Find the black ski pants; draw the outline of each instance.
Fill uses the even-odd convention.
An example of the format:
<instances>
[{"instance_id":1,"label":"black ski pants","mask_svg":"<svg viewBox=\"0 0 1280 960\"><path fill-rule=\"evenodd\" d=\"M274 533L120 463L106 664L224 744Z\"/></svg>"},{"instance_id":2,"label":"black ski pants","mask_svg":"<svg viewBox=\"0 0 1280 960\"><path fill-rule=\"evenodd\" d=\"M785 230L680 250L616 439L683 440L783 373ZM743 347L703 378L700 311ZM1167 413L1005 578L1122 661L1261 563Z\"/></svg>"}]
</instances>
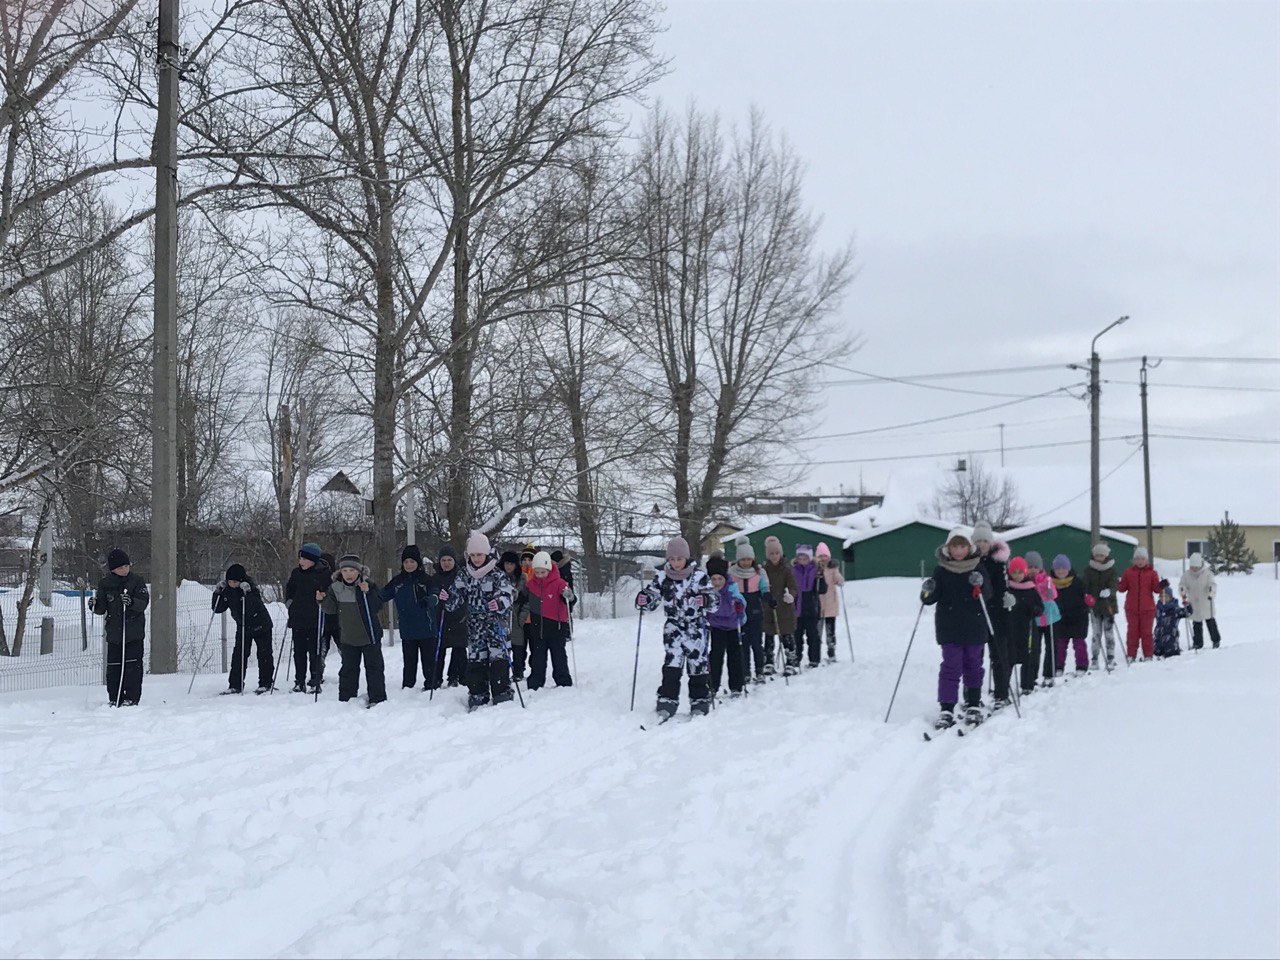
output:
<instances>
[{"instance_id":1,"label":"black ski pants","mask_svg":"<svg viewBox=\"0 0 1280 960\"><path fill-rule=\"evenodd\" d=\"M765 653L763 641L762 618L747 619L741 629L744 677L750 677L752 673L752 662L754 659L754 676L759 677L764 676Z\"/></svg>"},{"instance_id":2,"label":"black ski pants","mask_svg":"<svg viewBox=\"0 0 1280 960\"><path fill-rule=\"evenodd\" d=\"M821 664L822 643L821 618L815 614L799 617L795 639L795 650L796 656L795 663L797 667L804 655L806 646L810 665L815 666Z\"/></svg>"},{"instance_id":3,"label":"black ski pants","mask_svg":"<svg viewBox=\"0 0 1280 960\"><path fill-rule=\"evenodd\" d=\"M710 628L710 689L713 695L720 689L722 674L727 662L728 682L730 690L734 692L742 692L744 680L744 660L739 631L719 628Z\"/></svg>"},{"instance_id":4,"label":"black ski pants","mask_svg":"<svg viewBox=\"0 0 1280 960\"><path fill-rule=\"evenodd\" d=\"M429 682L437 637L415 638L401 634L401 642L403 662L402 688L416 688L418 667L420 660L424 683Z\"/></svg>"},{"instance_id":5,"label":"black ski pants","mask_svg":"<svg viewBox=\"0 0 1280 960\"><path fill-rule=\"evenodd\" d=\"M528 689L536 690L545 685L548 657L551 661L552 677L557 686L571 686L573 682L569 667L567 651L567 624L535 615L525 627L525 638L529 648L529 665L530 671L527 683Z\"/></svg>"},{"instance_id":6,"label":"black ski pants","mask_svg":"<svg viewBox=\"0 0 1280 960\"><path fill-rule=\"evenodd\" d=\"M310 677L313 684L322 682L324 662L317 652L318 640L318 628L316 624L309 627L290 628L290 634L293 651L293 664L296 683L305 683L308 673L308 662L310 665Z\"/></svg>"},{"instance_id":7,"label":"black ski pants","mask_svg":"<svg viewBox=\"0 0 1280 960\"><path fill-rule=\"evenodd\" d=\"M657 709L674 713L678 707L682 674L683 676L687 667L663 665L662 678L658 691ZM688 691L692 712L706 714L710 707L710 696L708 688L708 677L706 673L690 673L688 680ZM693 665L689 664L688 669L693 670Z\"/></svg>"},{"instance_id":8,"label":"black ski pants","mask_svg":"<svg viewBox=\"0 0 1280 960\"><path fill-rule=\"evenodd\" d=\"M106 642L106 684L110 703L125 702L137 703L140 699L144 672L144 641L140 639L123 644ZM121 676L122 670L122 652L123 654L123 681Z\"/></svg>"},{"instance_id":9,"label":"black ski pants","mask_svg":"<svg viewBox=\"0 0 1280 960\"><path fill-rule=\"evenodd\" d=\"M1213 646L1216 647L1221 643L1221 639L1218 626L1215 618L1209 618L1202 622L1196 621L1192 621L1193 639L1193 649L1201 649L1203 646L1203 626L1207 624L1210 637Z\"/></svg>"},{"instance_id":10,"label":"black ski pants","mask_svg":"<svg viewBox=\"0 0 1280 960\"><path fill-rule=\"evenodd\" d=\"M342 662L339 673L339 700L345 702L357 697L359 690L361 665L363 662L369 703L378 703L386 700L385 663L380 643L368 643L360 646L343 644L340 648Z\"/></svg>"},{"instance_id":11,"label":"black ski pants","mask_svg":"<svg viewBox=\"0 0 1280 960\"><path fill-rule=\"evenodd\" d=\"M829 659L835 659L837 640L836 617L826 617L823 621L825 628L826 643L827 655Z\"/></svg>"},{"instance_id":12,"label":"black ski pants","mask_svg":"<svg viewBox=\"0 0 1280 960\"><path fill-rule=\"evenodd\" d=\"M229 687L237 691L241 689L243 680L242 668L246 668L250 650L256 644L256 655L259 687L269 687L272 682L274 670L273 649L273 636L269 633L260 633L248 637L246 645L244 636L237 636L229 672Z\"/></svg>"}]
</instances>

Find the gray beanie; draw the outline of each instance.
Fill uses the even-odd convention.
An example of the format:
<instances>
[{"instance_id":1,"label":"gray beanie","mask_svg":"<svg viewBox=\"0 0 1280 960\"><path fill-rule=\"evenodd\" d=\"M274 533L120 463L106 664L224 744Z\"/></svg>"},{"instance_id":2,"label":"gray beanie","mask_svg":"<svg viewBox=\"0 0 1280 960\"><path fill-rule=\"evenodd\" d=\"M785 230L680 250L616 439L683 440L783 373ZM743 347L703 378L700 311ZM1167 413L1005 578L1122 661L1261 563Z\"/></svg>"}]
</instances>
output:
<instances>
[{"instance_id":1,"label":"gray beanie","mask_svg":"<svg viewBox=\"0 0 1280 960\"><path fill-rule=\"evenodd\" d=\"M749 540L745 538L740 538L735 540L736 556L737 559L755 559L755 554Z\"/></svg>"},{"instance_id":2,"label":"gray beanie","mask_svg":"<svg viewBox=\"0 0 1280 960\"><path fill-rule=\"evenodd\" d=\"M1140 546L1134 550L1133 555L1134 559L1140 559L1149 560L1150 558L1149 552L1146 547Z\"/></svg>"},{"instance_id":3,"label":"gray beanie","mask_svg":"<svg viewBox=\"0 0 1280 960\"><path fill-rule=\"evenodd\" d=\"M1032 550L1025 553L1024 557L1027 563L1028 567L1037 569L1044 570L1044 564L1042 556L1036 551Z\"/></svg>"},{"instance_id":4,"label":"gray beanie","mask_svg":"<svg viewBox=\"0 0 1280 960\"><path fill-rule=\"evenodd\" d=\"M983 520L977 522L974 526L972 536L974 541L985 541L989 543L994 542L995 537L991 524L987 521Z\"/></svg>"},{"instance_id":5,"label":"gray beanie","mask_svg":"<svg viewBox=\"0 0 1280 960\"><path fill-rule=\"evenodd\" d=\"M666 555L669 559L674 558L689 560L691 556L691 552L687 542L683 537L677 536L670 539L667 546Z\"/></svg>"}]
</instances>

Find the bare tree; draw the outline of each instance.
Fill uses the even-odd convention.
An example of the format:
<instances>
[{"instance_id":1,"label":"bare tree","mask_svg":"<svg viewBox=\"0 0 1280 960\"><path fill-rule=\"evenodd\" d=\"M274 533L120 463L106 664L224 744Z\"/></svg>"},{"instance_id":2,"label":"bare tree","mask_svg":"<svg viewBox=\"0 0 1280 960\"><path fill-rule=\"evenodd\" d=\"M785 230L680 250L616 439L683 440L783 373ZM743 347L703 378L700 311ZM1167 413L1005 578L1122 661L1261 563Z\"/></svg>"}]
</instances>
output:
<instances>
[{"instance_id":1,"label":"bare tree","mask_svg":"<svg viewBox=\"0 0 1280 960\"><path fill-rule=\"evenodd\" d=\"M659 458L674 478L670 495L681 532L692 545L700 541L718 489L735 476L760 473L760 454L768 448L771 470L786 470L784 455L801 433L809 388L823 361L853 350L853 342L829 321L852 277L851 246L825 257L817 249L818 220L803 206L803 167L790 146L753 113L746 130L724 139L715 120L691 108L682 123L657 109L642 139L636 166L635 216L643 253L634 271L635 322L627 332L637 350L654 361L654 425L660 430Z\"/></svg>"},{"instance_id":2,"label":"bare tree","mask_svg":"<svg viewBox=\"0 0 1280 960\"><path fill-rule=\"evenodd\" d=\"M976 458L967 461L964 469L956 469L939 484L930 503L920 507L936 517L968 525L985 519L998 529L1019 526L1027 521L1027 512L1013 479L1007 475L999 475L989 470L981 460Z\"/></svg>"}]
</instances>

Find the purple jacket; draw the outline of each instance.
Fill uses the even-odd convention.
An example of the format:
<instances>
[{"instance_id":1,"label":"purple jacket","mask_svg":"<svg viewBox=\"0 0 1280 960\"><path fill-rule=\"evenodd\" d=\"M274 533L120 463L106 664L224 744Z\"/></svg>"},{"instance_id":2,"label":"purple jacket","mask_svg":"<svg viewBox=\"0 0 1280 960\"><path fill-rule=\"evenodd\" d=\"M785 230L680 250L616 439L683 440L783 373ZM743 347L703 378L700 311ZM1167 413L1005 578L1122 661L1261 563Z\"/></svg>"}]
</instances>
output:
<instances>
[{"instance_id":1,"label":"purple jacket","mask_svg":"<svg viewBox=\"0 0 1280 960\"><path fill-rule=\"evenodd\" d=\"M720 601L717 610L707 615L707 622L709 627L714 629L736 631L745 621L745 600L738 588L731 580L726 580L725 585L719 591Z\"/></svg>"}]
</instances>

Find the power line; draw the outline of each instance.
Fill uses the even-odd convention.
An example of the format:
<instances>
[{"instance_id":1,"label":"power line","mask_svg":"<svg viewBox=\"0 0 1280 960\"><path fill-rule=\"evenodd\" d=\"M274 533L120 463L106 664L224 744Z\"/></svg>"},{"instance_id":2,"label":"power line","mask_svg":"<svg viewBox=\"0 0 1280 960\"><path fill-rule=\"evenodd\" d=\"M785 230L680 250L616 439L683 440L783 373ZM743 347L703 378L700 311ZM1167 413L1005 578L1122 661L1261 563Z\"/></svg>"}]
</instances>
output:
<instances>
[{"instance_id":1,"label":"power line","mask_svg":"<svg viewBox=\"0 0 1280 960\"><path fill-rule=\"evenodd\" d=\"M1013 398L1027 396L1025 394L979 390L943 386L906 378L881 375L835 363L827 363L826 366L856 374L867 379L853 380L825 380L823 386L843 386L865 384L869 382L890 383L944 392L972 395Z\"/></svg>"},{"instance_id":2,"label":"power line","mask_svg":"<svg viewBox=\"0 0 1280 960\"><path fill-rule=\"evenodd\" d=\"M1055 513L1090 493L1093 488L1089 487L1074 496L1050 509L1031 518L1028 522L1033 522ZM1117 472L1126 464L1141 452L1141 446L1137 446L1118 464L1105 474L1099 481L1100 485Z\"/></svg>"},{"instance_id":3,"label":"power line","mask_svg":"<svg viewBox=\"0 0 1280 960\"><path fill-rule=\"evenodd\" d=\"M1258 392L1269 393L1280 393L1280 388L1251 386L1225 385L1191 384L1164 382L1154 382L1148 381L1148 387L1158 387L1166 389L1184 389L1218 391ZM1115 380L1100 380L1101 383L1108 384L1140 386L1140 381Z\"/></svg>"}]
</instances>

